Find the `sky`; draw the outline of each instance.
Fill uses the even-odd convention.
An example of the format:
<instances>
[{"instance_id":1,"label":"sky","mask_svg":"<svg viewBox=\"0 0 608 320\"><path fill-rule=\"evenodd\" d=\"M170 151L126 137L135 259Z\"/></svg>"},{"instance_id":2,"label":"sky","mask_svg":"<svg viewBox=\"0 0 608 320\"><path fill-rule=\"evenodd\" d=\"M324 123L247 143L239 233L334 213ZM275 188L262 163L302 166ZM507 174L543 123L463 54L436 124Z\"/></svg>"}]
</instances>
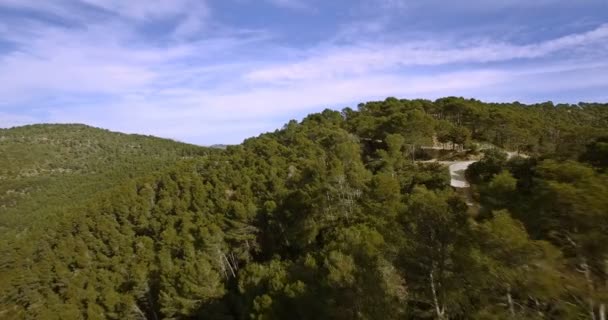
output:
<instances>
[{"instance_id":1,"label":"sky","mask_svg":"<svg viewBox=\"0 0 608 320\"><path fill-rule=\"evenodd\" d=\"M284 123L327 108L356 107L358 103L389 97L437 99L446 96L460 96L495 102L518 101L528 103L551 101L557 103L608 102L608 0L408 0L12 0L0 0L0 128L36 123L82 123L121 132L154 135L202 145L240 143L243 139L280 128Z\"/></svg>"}]
</instances>

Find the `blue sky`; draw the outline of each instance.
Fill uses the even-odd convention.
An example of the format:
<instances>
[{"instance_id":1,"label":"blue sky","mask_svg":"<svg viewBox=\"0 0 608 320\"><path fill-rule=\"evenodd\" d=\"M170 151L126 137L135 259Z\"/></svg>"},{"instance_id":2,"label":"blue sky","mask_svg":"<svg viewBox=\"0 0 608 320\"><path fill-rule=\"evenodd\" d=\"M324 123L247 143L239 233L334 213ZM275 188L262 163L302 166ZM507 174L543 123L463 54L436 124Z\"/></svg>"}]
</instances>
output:
<instances>
[{"instance_id":1,"label":"blue sky","mask_svg":"<svg viewBox=\"0 0 608 320\"><path fill-rule=\"evenodd\" d=\"M490 101L553 102L608 101L608 0L471 0L455 1L421 0L0 0L0 128L33 123L82 123L124 132L150 134L198 144L238 143L247 137L279 128L289 120L327 108L339 109L365 101L383 99L388 96L432 99L453 95Z\"/></svg>"}]
</instances>

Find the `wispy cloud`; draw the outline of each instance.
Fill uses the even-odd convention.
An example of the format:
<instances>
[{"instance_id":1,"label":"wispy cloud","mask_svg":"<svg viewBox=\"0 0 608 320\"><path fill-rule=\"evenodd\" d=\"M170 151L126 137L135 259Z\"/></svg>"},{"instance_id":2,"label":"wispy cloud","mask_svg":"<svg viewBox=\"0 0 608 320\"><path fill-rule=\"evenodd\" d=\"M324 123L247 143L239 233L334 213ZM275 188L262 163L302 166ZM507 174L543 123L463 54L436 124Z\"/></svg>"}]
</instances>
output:
<instances>
[{"instance_id":1,"label":"wispy cloud","mask_svg":"<svg viewBox=\"0 0 608 320\"><path fill-rule=\"evenodd\" d=\"M153 1L145 0L131 0L127 1L115 0L81 0L83 3L100 8L119 15L138 20L155 19L170 16L180 15L188 12L192 10L196 11L206 7L206 4L202 1L180 0L157 0Z\"/></svg>"},{"instance_id":2,"label":"wispy cloud","mask_svg":"<svg viewBox=\"0 0 608 320\"><path fill-rule=\"evenodd\" d=\"M153 1L147 0L131 0L127 1L117 0L80 0L89 5L104 9L109 12L123 17L140 21L145 21L159 19L176 18L180 19L174 28L173 34L179 38L188 37L202 30L209 18L209 8L204 0L157 0Z\"/></svg>"},{"instance_id":3,"label":"wispy cloud","mask_svg":"<svg viewBox=\"0 0 608 320\"><path fill-rule=\"evenodd\" d=\"M487 12L492 10L503 10L511 8L525 8L529 9L555 6L564 7L578 7L588 5L605 3L601 0L581 0L577 1L557 0L539 0L535 1L521 0L496 0L492 1L478 0L472 0L448 2L440 0L365 0L367 4L381 8L393 10L398 9L413 9L428 8L445 9L461 11L483 11Z\"/></svg>"},{"instance_id":4,"label":"wispy cloud","mask_svg":"<svg viewBox=\"0 0 608 320\"><path fill-rule=\"evenodd\" d=\"M44 12L48 14L65 17L69 17L72 15L71 12L73 8L74 3L71 3L59 0L40 1L30 0L0 0L0 7L10 8L15 9L19 9L31 11Z\"/></svg>"},{"instance_id":5,"label":"wispy cloud","mask_svg":"<svg viewBox=\"0 0 608 320\"><path fill-rule=\"evenodd\" d=\"M115 20L119 18L137 23L149 23L156 20L165 21L169 19L176 19L177 23L173 26L175 36L180 37L189 36L201 30L209 19L209 9L206 0L131 0L127 1L115 0L49 0L45 1L25 0L0 0L0 8L5 7L31 11L59 17L68 21L75 21L88 26L92 21L102 21Z\"/></svg>"},{"instance_id":6,"label":"wispy cloud","mask_svg":"<svg viewBox=\"0 0 608 320\"><path fill-rule=\"evenodd\" d=\"M26 0L0 0L0 6L21 9L46 12L66 16L75 16L82 13L83 6L87 6L102 10L112 14L139 20L155 19L183 14L193 11L197 11L207 7L205 0L132 0L128 1L112 0L50 0L46 1Z\"/></svg>"},{"instance_id":7,"label":"wispy cloud","mask_svg":"<svg viewBox=\"0 0 608 320\"><path fill-rule=\"evenodd\" d=\"M565 50L580 51L591 46L594 51L608 46L608 24L602 25L591 31L569 35L554 39L531 44L521 45L494 42L487 40L475 42L464 46L452 43L438 42L431 41L395 44L373 43L367 43L355 46L323 48L317 51L313 51L310 56L301 61L263 68L254 71L246 75L247 79L254 81L274 82L318 78L329 78L354 74L363 74L380 70L410 66L424 65L428 66L461 63L481 63L507 61L515 59L524 59L539 58Z\"/></svg>"},{"instance_id":8,"label":"wispy cloud","mask_svg":"<svg viewBox=\"0 0 608 320\"><path fill-rule=\"evenodd\" d=\"M274 5L285 8L292 9L302 10L303 9L310 9L312 8L310 4L309 4L304 0L265 0L268 2Z\"/></svg>"}]
</instances>

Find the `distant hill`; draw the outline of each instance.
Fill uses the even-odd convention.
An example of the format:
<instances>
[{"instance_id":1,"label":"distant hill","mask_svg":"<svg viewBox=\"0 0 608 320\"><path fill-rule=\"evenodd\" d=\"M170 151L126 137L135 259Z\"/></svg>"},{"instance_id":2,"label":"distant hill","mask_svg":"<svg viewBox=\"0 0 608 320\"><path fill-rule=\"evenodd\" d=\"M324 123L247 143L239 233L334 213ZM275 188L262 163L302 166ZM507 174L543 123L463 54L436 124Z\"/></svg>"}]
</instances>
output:
<instances>
[{"instance_id":1,"label":"distant hill","mask_svg":"<svg viewBox=\"0 0 608 320\"><path fill-rule=\"evenodd\" d=\"M0 130L0 228L26 227L32 219L37 220L68 206L76 205L95 194L121 182L159 169L180 159L204 155L210 149L149 136L123 134L79 124L39 124Z\"/></svg>"}]
</instances>

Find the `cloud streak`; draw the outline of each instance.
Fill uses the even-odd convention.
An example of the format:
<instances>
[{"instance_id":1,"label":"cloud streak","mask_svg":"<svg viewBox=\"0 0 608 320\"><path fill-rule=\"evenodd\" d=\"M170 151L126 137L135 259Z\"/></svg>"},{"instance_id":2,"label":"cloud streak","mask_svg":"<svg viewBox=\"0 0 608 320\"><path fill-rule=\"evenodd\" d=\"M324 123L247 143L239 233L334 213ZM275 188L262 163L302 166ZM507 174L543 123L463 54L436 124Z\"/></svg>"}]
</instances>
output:
<instances>
[{"instance_id":1,"label":"cloud streak","mask_svg":"<svg viewBox=\"0 0 608 320\"><path fill-rule=\"evenodd\" d=\"M291 9L302 10L311 8L309 4L308 4L303 0L265 0L268 2L276 6Z\"/></svg>"},{"instance_id":2,"label":"cloud streak","mask_svg":"<svg viewBox=\"0 0 608 320\"><path fill-rule=\"evenodd\" d=\"M559 38L532 44L518 45L486 41L460 47L454 44L428 41L390 45L379 43L367 43L359 46L339 47L333 47L316 52L302 61L263 68L254 71L246 75L247 79L254 81L270 82L320 78L329 78L354 74L361 74L385 69L412 66L431 66L460 63L482 63L507 61L517 59L527 59L538 58L570 49L579 51L590 46L596 49L598 45L606 46L608 42L608 24L604 24L591 31L564 36Z\"/></svg>"}]
</instances>

